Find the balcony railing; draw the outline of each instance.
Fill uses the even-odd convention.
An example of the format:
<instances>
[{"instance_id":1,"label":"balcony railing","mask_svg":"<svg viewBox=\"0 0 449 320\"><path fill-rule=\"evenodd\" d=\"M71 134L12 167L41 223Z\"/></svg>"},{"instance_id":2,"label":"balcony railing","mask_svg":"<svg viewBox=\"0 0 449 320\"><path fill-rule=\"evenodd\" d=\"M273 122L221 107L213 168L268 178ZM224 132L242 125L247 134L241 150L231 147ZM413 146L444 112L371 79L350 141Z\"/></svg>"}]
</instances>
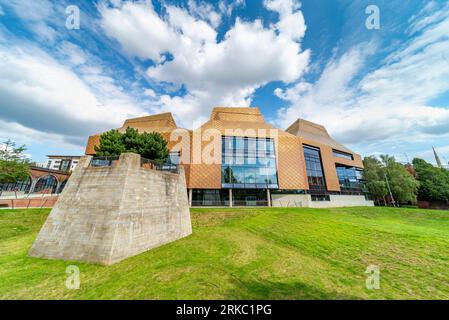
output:
<instances>
[{"instance_id":1,"label":"balcony railing","mask_svg":"<svg viewBox=\"0 0 449 320\"><path fill-rule=\"evenodd\" d=\"M141 167L160 171L164 171L174 173L178 173L179 171L179 166L175 164L167 163L155 160L152 160L141 157Z\"/></svg>"},{"instance_id":2,"label":"balcony railing","mask_svg":"<svg viewBox=\"0 0 449 320\"><path fill-rule=\"evenodd\" d=\"M175 173L179 173L179 166L175 164L167 163L161 161L153 160L148 159L141 157L140 166L144 168ZM104 157L93 157L89 165L91 167L112 167L116 166L120 158L119 156L108 156Z\"/></svg>"},{"instance_id":3,"label":"balcony railing","mask_svg":"<svg viewBox=\"0 0 449 320\"><path fill-rule=\"evenodd\" d=\"M111 167L115 166L119 159L119 156L107 156L103 157L93 157L89 165L91 167Z\"/></svg>"}]
</instances>

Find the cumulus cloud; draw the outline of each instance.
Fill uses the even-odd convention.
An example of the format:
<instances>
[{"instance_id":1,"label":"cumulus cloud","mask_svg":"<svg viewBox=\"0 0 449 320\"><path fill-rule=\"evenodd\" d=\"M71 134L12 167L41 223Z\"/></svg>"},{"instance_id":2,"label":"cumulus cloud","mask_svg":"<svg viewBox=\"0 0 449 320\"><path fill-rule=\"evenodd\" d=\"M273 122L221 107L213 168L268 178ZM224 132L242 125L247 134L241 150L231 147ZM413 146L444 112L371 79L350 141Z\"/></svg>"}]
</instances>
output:
<instances>
[{"instance_id":1,"label":"cumulus cloud","mask_svg":"<svg viewBox=\"0 0 449 320\"><path fill-rule=\"evenodd\" d=\"M246 6L246 1L244 0L229 0L232 2L224 1L226 0L221 0L219 3L219 9L221 13L228 17L230 17L233 13L235 9Z\"/></svg>"},{"instance_id":2,"label":"cumulus cloud","mask_svg":"<svg viewBox=\"0 0 449 320\"><path fill-rule=\"evenodd\" d=\"M221 17L220 13L216 11L213 5L209 3L198 3L197 1L193 0L189 0L188 5L189 11L191 15L199 17L201 19L206 21L210 24L215 28L216 28L220 25L222 17Z\"/></svg>"},{"instance_id":3,"label":"cumulus cloud","mask_svg":"<svg viewBox=\"0 0 449 320\"><path fill-rule=\"evenodd\" d=\"M5 8L9 8L23 21L27 24L34 34L44 40L53 42L57 36L57 31L50 25L55 22L56 17L61 16L61 12L56 11L59 7L53 5L49 0L35 0L31 1L13 0L0 0L0 4L5 6Z\"/></svg>"},{"instance_id":4,"label":"cumulus cloud","mask_svg":"<svg viewBox=\"0 0 449 320\"><path fill-rule=\"evenodd\" d=\"M73 147L77 145L65 140L63 136L56 134L48 133L37 130L32 129L15 122L4 121L0 119L0 146L3 146L2 142L5 142L12 137L14 137L14 141L19 145L24 144L28 146L38 143L47 144L51 144L61 146Z\"/></svg>"},{"instance_id":5,"label":"cumulus cloud","mask_svg":"<svg viewBox=\"0 0 449 320\"><path fill-rule=\"evenodd\" d=\"M422 16L417 16L412 19L410 29L416 36L402 44L384 59L377 69L364 74L366 64L374 50L381 50L369 42L354 47L344 54L331 60L325 67L318 80L313 83L299 82L287 90L276 89L274 94L290 103L288 107L281 109L278 113L277 122L284 127L288 126L294 118L303 117L324 124L335 137L345 143L351 144L362 150L368 143L375 143L370 148L385 146L391 142L408 145L414 142L420 142L439 136L449 136L449 106L432 105L430 102L449 91L449 62L443 59L449 50L449 38L447 32L449 28L449 11L445 9L446 15L442 16L441 11L436 12Z\"/></svg>"},{"instance_id":6,"label":"cumulus cloud","mask_svg":"<svg viewBox=\"0 0 449 320\"><path fill-rule=\"evenodd\" d=\"M59 62L42 50L32 45L21 44L20 46L0 46L0 95L2 99L2 106L0 110L0 118L4 122L8 122L34 131L52 135L62 135L68 143L83 145L88 135L117 126L127 117L144 113L140 106L117 87L113 79L101 73L99 68L92 74L86 73L80 76L70 68Z\"/></svg>"},{"instance_id":7,"label":"cumulus cloud","mask_svg":"<svg viewBox=\"0 0 449 320\"><path fill-rule=\"evenodd\" d=\"M150 59L160 63L163 59L162 53L169 51L176 43L176 38L174 33L169 27L166 22L161 19L155 11L151 3L132 3L128 2L123 4L120 2L113 7L108 7L103 4L100 5L99 9L102 16L102 26L107 35L116 39L122 46L125 51L143 59Z\"/></svg>"},{"instance_id":8,"label":"cumulus cloud","mask_svg":"<svg viewBox=\"0 0 449 320\"><path fill-rule=\"evenodd\" d=\"M265 0L265 6L269 9L278 13L280 17L279 21L276 24L276 28L280 31L281 35L285 36L289 36L292 40L297 41L301 40L304 36L306 31L306 26L303 14L299 10L300 4L294 0Z\"/></svg>"},{"instance_id":9,"label":"cumulus cloud","mask_svg":"<svg viewBox=\"0 0 449 320\"><path fill-rule=\"evenodd\" d=\"M207 14L214 10L209 6L199 10L196 2L191 1L188 9L167 5L165 7L166 15L162 16L158 15L150 2L143 3L123 2L116 6L101 6L102 25L108 35L117 40L127 52L141 59L151 60L154 64L146 72L157 83L174 85L179 88L183 86L187 89L187 93L179 96L165 95L160 96L161 109L171 111L186 125L190 125L194 119L207 116L214 105L245 106L251 104L251 97L257 89L271 81L281 81L288 83L298 80L306 70L309 62L310 51L302 51L300 43L306 29L304 18L296 2L265 1L266 9L279 13L279 21L269 27L264 27L261 20L249 22L237 19L220 41L217 36L216 25Z\"/></svg>"}]
</instances>

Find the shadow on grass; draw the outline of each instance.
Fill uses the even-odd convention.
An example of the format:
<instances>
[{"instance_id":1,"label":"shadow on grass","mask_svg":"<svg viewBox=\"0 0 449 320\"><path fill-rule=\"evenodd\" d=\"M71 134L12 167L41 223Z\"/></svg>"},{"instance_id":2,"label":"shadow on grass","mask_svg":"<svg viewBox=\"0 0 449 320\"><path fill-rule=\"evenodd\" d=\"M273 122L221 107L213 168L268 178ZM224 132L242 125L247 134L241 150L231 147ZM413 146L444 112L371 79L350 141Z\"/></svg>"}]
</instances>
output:
<instances>
[{"instance_id":1,"label":"shadow on grass","mask_svg":"<svg viewBox=\"0 0 449 320\"><path fill-rule=\"evenodd\" d=\"M226 293L230 299L243 300L247 299L288 300L315 300L319 299L324 300L360 300L360 297L344 294L333 291L323 290L301 282L288 283L269 281L241 281L236 278L233 282L234 288Z\"/></svg>"}]
</instances>

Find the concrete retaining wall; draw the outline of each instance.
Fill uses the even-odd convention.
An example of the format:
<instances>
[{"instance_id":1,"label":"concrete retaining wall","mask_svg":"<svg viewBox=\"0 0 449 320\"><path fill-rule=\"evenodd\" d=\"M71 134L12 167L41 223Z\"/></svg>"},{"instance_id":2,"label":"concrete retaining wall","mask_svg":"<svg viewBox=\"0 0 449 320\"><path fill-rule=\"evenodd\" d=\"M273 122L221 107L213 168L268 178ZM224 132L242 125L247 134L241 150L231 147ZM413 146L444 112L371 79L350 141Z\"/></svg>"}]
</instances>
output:
<instances>
[{"instance_id":1,"label":"concrete retaining wall","mask_svg":"<svg viewBox=\"0 0 449 320\"><path fill-rule=\"evenodd\" d=\"M310 194L272 194L272 207L302 207L321 208L342 207L365 206L374 206L374 202L366 200L364 196L346 195L330 195L330 201L312 201Z\"/></svg>"},{"instance_id":2,"label":"concrete retaining wall","mask_svg":"<svg viewBox=\"0 0 449 320\"><path fill-rule=\"evenodd\" d=\"M76 168L39 234L29 253L30 256L57 259L83 261L109 265L129 257L189 235L192 231L186 188L184 168L177 174L142 168L140 164L140 156L135 154L122 154L116 167L89 167L91 156L83 157Z\"/></svg>"},{"instance_id":3,"label":"concrete retaining wall","mask_svg":"<svg viewBox=\"0 0 449 320\"><path fill-rule=\"evenodd\" d=\"M310 207L310 204L311 200L310 195L302 194L272 194L271 197L271 202L273 207Z\"/></svg>"}]
</instances>

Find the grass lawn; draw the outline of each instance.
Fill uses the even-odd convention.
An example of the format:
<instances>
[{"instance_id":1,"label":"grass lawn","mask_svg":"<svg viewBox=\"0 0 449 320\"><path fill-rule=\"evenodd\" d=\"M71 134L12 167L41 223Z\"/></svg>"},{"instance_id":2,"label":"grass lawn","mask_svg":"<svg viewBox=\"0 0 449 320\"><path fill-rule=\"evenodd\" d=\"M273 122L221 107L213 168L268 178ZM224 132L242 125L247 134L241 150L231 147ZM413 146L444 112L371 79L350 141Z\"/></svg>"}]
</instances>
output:
<instances>
[{"instance_id":1,"label":"grass lawn","mask_svg":"<svg viewBox=\"0 0 449 320\"><path fill-rule=\"evenodd\" d=\"M232 209L191 209L194 233L189 237L136 256L109 267L74 262L54 261L26 257L27 253L48 214L49 209L0 210L0 299L423 299L449 299L449 212L412 209L372 208L310 209L303 208L291 209L284 208ZM71 264L77 265L81 272L81 286L79 290L70 290L65 287L66 267ZM368 290L365 286L367 265L380 266L381 277L379 290Z\"/></svg>"}]
</instances>

